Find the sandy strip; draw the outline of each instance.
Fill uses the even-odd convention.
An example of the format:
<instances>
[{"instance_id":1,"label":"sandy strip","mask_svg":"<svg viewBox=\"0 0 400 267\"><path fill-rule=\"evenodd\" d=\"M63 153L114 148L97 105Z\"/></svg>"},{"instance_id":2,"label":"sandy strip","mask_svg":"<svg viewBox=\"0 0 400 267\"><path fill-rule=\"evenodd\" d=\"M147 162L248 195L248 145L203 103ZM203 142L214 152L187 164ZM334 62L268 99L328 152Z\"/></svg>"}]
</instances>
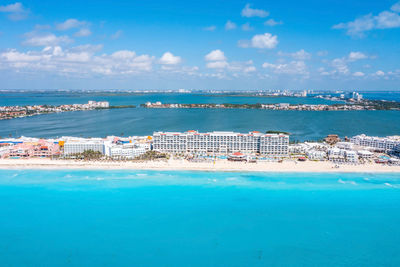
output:
<instances>
[{"instance_id":1,"label":"sandy strip","mask_svg":"<svg viewBox=\"0 0 400 267\"><path fill-rule=\"evenodd\" d=\"M396 172L400 173L400 166L390 166L372 163L363 165L342 165L338 168L333 167L336 166L330 162L310 162L312 161L300 162L286 161L282 163L261 162L255 163L231 162L224 160L220 160L215 163L211 162L189 162L185 160L154 161L142 162L117 162L85 161L61 160L39 159L2 159L0 162L0 169L73 169L104 170L116 170L120 169L137 170L177 170L212 171L249 171L272 172Z\"/></svg>"}]
</instances>

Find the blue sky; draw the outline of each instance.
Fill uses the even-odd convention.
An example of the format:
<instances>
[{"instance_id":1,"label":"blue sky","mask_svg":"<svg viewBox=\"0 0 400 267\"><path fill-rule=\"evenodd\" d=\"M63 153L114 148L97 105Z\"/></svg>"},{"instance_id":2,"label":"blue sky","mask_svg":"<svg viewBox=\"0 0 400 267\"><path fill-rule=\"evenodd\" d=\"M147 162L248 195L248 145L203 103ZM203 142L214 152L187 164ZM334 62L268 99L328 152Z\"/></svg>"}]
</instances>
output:
<instances>
[{"instance_id":1,"label":"blue sky","mask_svg":"<svg viewBox=\"0 0 400 267\"><path fill-rule=\"evenodd\" d=\"M7 89L247 89L295 89L400 90L400 2L384 0L380 1L316 1L210 1L84 1L52 1L42 0L38 1L0 1L0 89Z\"/></svg>"}]
</instances>

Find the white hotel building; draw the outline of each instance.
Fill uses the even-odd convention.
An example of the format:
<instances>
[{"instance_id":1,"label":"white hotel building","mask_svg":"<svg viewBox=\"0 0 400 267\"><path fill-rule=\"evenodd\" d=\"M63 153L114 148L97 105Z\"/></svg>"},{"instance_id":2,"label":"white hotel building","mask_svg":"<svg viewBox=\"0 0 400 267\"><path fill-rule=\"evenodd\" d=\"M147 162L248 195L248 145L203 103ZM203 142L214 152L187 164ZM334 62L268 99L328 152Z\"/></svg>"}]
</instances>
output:
<instances>
[{"instance_id":1,"label":"white hotel building","mask_svg":"<svg viewBox=\"0 0 400 267\"><path fill-rule=\"evenodd\" d=\"M214 132L200 133L196 131L188 131L183 133L177 132L154 132L153 137L153 149L160 152L179 153L196 153L200 152L211 153L231 153L235 152L250 153L259 153L264 155L275 156L288 156L289 136L284 134L264 134L255 131L244 134L233 132Z\"/></svg>"},{"instance_id":2,"label":"white hotel building","mask_svg":"<svg viewBox=\"0 0 400 267\"><path fill-rule=\"evenodd\" d=\"M353 137L350 140L350 142L356 145L373 148L383 150L383 151L396 150L400 151L400 137L376 137L366 136L365 134L361 134Z\"/></svg>"},{"instance_id":3,"label":"white hotel building","mask_svg":"<svg viewBox=\"0 0 400 267\"><path fill-rule=\"evenodd\" d=\"M93 138L89 139L81 138L72 139L74 138L69 138L65 141L64 146L64 155L68 155L78 153L82 153L85 151L89 150L101 152L103 154L105 153L104 140L100 138Z\"/></svg>"}]
</instances>

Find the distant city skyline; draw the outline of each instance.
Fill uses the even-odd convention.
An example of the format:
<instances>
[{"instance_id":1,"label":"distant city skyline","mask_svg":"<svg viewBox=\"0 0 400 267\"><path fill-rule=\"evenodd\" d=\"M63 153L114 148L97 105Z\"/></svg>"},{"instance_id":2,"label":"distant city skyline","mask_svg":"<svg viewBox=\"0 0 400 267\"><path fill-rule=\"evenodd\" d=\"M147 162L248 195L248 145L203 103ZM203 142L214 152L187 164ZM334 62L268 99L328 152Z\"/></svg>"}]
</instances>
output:
<instances>
[{"instance_id":1,"label":"distant city skyline","mask_svg":"<svg viewBox=\"0 0 400 267\"><path fill-rule=\"evenodd\" d=\"M151 90L155 89L246 90L256 89L329 90L400 90L400 1L332 1L299 1L289 0L280 2L264 1L206 1L197 2L167 1L87 1L83 4L78 1L0 1L0 89L96 89Z\"/></svg>"}]
</instances>

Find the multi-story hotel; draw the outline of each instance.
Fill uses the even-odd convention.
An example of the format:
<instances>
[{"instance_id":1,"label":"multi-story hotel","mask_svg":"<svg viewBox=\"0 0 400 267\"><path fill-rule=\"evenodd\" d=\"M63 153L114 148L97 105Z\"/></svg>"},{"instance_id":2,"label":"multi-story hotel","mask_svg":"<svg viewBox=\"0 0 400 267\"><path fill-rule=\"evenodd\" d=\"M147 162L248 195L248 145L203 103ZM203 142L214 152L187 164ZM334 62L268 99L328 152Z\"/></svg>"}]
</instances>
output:
<instances>
[{"instance_id":1,"label":"multi-story hotel","mask_svg":"<svg viewBox=\"0 0 400 267\"><path fill-rule=\"evenodd\" d=\"M364 134L363 134L352 137L350 140L353 144L361 146L369 147L377 149L384 150L382 151L396 150L400 151L400 137L375 137L367 136Z\"/></svg>"},{"instance_id":2,"label":"multi-story hotel","mask_svg":"<svg viewBox=\"0 0 400 267\"><path fill-rule=\"evenodd\" d=\"M263 134L256 131L245 134L233 132L216 132L200 133L196 131L188 131L183 133L177 132L154 132L153 137L153 149L161 152L180 153L184 153L188 152L193 153L201 152L212 153L230 153L234 152L253 153L258 153L271 156L285 156L288 154L289 136L284 134Z\"/></svg>"},{"instance_id":3,"label":"multi-story hotel","mask_svg":"<svg viewBox=\"0 0 400 267\"><path fill-rule=\"evenodd\" d=\"M104 142L104 140L100 138L94 138L88 139L80 138L74 139L70 138L65 141L64 146L64 155L68 155L78 153L82 153L85 151L89 150L101 152L103 154L105 153Z\"/></svg>"}]
</instances>

